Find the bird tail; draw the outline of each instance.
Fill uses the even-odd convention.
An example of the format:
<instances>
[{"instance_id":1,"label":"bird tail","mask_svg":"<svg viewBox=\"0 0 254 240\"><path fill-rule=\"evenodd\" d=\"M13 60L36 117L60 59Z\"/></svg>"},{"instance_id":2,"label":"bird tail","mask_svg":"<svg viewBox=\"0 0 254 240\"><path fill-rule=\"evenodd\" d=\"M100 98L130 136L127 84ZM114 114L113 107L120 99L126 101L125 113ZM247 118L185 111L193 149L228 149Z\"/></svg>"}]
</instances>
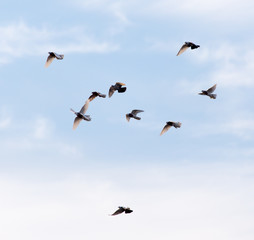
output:
<instances>
[{"instance_id":1,"label":"bird tail","mask_svg":"<svg viewBox=\"0 0 254 240\"><path fill-rule=\"evenodd\" d=\"M216 99L217 95L218 94L211 94L210 97L212 99Z\"/></svg>"},{"instance_id":2,"label":"bird tail","mask_svg":"<svg viewBox=\"0 0 254 240\"><path fill-rule=\"evenodd\" d=\"M71 108L70 107L70 111L75 112L73 113L77 113Z\"/></svg>"}]
</instances>

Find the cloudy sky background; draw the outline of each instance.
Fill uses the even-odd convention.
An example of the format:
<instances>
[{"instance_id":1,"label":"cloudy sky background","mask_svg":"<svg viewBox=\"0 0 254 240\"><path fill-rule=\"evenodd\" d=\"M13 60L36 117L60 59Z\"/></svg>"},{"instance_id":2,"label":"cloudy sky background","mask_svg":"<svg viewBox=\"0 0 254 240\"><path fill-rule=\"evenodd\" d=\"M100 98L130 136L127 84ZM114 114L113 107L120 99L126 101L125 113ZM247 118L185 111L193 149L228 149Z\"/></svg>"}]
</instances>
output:
<instances>
[{"instance_id":1,"label":"cloudy sky background","mask_svg":"<svg viewBox=\"0 0 254 240\"><path fill-rule=\"evenodd\" d=\"M1 0L0 5L0 134L0 238L5 240L106 239L136 239L213 240L252 240L254 236L253 224L254 220L254 95L254 50L253 46L254 2L249 0L236 1L232 0L214 1L185 0L179 1L161 0L117 1L113 0L31 1ZM91 104L87 112L92 118L92 122L81 122L76 131L72 131L74 116L68 108L79 110L92 91L107 93L110 85L118 81L126 83L127 91L123 94L114 94L111 99L96 98ZM64 61L54 61L48 69L44 68L48 50L65 54ZM184 41L191 41L202 46L194 51L189 50L177 58L176 54ZM202 89L206 89L218 83L216 91L219 97L215 100L196 94ZM170 129L163 137L158 135L168 120L183 122L181 129ZM142 120L126 122L125 115L133 109L143 109ZM129 206L134 210L133 214L108 217L120 205Z\"/></svg>"}]
</instances>

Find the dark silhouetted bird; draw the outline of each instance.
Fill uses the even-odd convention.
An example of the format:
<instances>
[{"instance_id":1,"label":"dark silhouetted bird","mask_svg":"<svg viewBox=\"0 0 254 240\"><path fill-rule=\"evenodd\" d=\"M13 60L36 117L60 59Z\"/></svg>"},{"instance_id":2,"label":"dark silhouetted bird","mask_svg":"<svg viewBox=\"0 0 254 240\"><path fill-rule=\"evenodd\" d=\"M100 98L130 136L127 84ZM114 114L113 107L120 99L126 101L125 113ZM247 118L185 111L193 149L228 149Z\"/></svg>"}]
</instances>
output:
<instances>
[{"instance_id":1,"label":"dark silhouetted bird","mask_svg":"<svg viewBox=\"0 0 254 240\"><path fill-rule=\"evenodd\" d=\"M131 117L132 118L133 118L137 120L140 120L141 118L136 116L138 113L143 112L145 111L142 110L132 110L132 112L127 114L126 113L126 118L129 123Z\"/></svg>"},{"instance_id":2,"label":"dark silhouetted bird","mask_svg":"<svg viewBox=\"0 0 254 240\"><path fill-rule=\"evenodd\" d=\"M206 95L210 97L212 99L216 99L217 95L218 94L213 94L214 90L215 91L217 84L216 84L207 90L202 90L202 92L198 94L201 95Z\"/></svg>"},{"instance_id":3,"label":"dark silhouetted bird","mask_svg":"<svg viewBox=\"0 0 254 240\"><path fill-rule=\"evenodd\" d=\"M168 131L172 126L176 128L180 128L182 123L178 122L175 122L169 121L170 122L166 122L166 124L162 130L160 134L161 135Z\"/></svg>"},{"instance_id":4,"label":"dark silhouetted bird","mask_svg":"<svg viewBox=\"0 0 254 240\"><path fill-rule=\"evenodd\" d=\"M85 115L85 113L88 107L87 102L86 100L86 102L79 112L77 112L72 109L69 109L77 116L74 120L73 126L73 130L75 130L79 124L82 119L87 121L91 121L90 115Z\"/></svg>"},{"instance_id":5,"label":"dark silhouetted bird","mask_svg":"<svg viewBox=\"0 0 254 240\"><path fill-rule=\"evenodd\" d=\"M134 211L129 208L126 208L121 206L117 207L120 209L116 210L113 214L110 215L113 216L123 213L124 211L126 215L127 214L128 214L133 212Z\"/></svg>"},{"instance_id":6,"label":"dark silhouetted bird","mask_svg":"<svg viewBox=\"0 0 254 240\"><path fill-rule=\"evenodd\" d=\"M115 85L111 85L110 90L109 88L109 92L108 94L110 98L116 90L120 93L121 93L125 92L127 88L125 87L121 87L126 85L124 83L116 82L116 83Z\"/></svg>"},{"instance_id":7,"label":"dark silhouetted bird","mask_svg":"<svg viewBox=\"0 0 254 240\"><path fill-rule=\"evenodd\" d=\"M104 94L102 94L98 92L92 92L92 94L88 99L90 102L95 98L98 96L104 98L106 98L106 95Z\"/></svg>"},{"instance_id":8,"label":"dark silhouetted bird","mask_svg":"<svg viewBox=\"0 0 254 240\"><path fill-rule=\"evenodd\" d=\"M190 47L192 50L201 47L198 45L193 44L195 43L189 42L185 42L185 44L183 44L183 45L177 54L177 56L178 56L185 51Z\"/></svg>"},{"instance_id":9,"label":"dark silhouetted bird","mask_svg":"<svg viewBox=\"0 0 254 240\"><path fill-rule=\"evenodd\" d=\"M48 67L52 62L55 58L59 60L62 60L64 57L64 55L58 54L54 52L49 52L48 51L49 55L45 64L45 67Z\"/></svg>"}]
</instances>

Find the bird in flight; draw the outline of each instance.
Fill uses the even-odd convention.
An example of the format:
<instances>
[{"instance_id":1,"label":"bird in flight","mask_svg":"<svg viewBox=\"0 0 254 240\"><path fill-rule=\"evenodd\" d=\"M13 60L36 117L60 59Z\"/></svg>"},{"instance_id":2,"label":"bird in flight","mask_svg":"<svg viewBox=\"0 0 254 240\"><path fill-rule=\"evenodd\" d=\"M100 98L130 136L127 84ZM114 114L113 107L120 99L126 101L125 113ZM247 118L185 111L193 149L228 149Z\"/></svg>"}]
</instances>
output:
<instances>
[{"instance_id":1,"label":"bird in flight","mask_svg":"<svg viewBox=\"0 0 254 240\"><path fill-rule=\"evenodd\" d=\"M134 212L133 211L132 209L131 211L131 209L127 207L128 208L120 206L118 208L120 209L116 210L113 214L110 215L113 216L123 213L124 211L126 215L127 214Z\"/></svg>"},{"instance_id":2,"label":"bird in flight","mask_svg":"<svg viewBox=\"0 0 254 240\"><path fill-rule=\"evenodd\" d=\"M88 99L90 102L95 98L98 96L104 98L106 98L106 95L104 94L102 94L98 92L92 92L92 94Z\"/></svg>"},{"instance_id":3,"label":"bird in flight","mask_svg":"<svg viewBox=\"0 0 254 240\"><path fill-rule=\"evenodd\" d=\"M127 88L122 86L126 86L125 85L124 83L116 82L116 83L115 85L111 85L110 90L109 88L109 92L108 94L110 98L116 90L120 93L121 93L125 92Z\"/></svg>"},{"instance_id":4,"label":"bird in flight","mask_svg":"<svg viewBox=\"0 0 254 240\"><path fill-rule=\"evenodd\" d=\"M54 52L49 52L48 51L49 55L46 61L45 65L46 69L52 62L55 58L59 60L62 60L64 57L64 55L58 54Z\"/></svg>"},{"instance_id":5,"label":"bird in flight","mask_svg":"<svg viewBox=\"0 0 254 240\"><path fill-rule=\"evenodd\" d=\"M166 124L162 130L160 134L161 135L162 135L169 130L172 126L176 128L180 128L182 124L183 123L170 121L168 122L166 122Z\"/></svg>"},{"instance_id":6,"label":"bird in flight","mask_svg":"<svg viewBox=\"0 0 254 240\"><path fill-rule=\"evenodd\" d=\"M216 99L217 95L218 94L213 94L214 90L215 91L217 84L216 84L207 90L202 90L202 92L198 94L201 95L206 95L210 97L212 99Z\"/></svg>"},{"instance_id":7,"label":"bird in flight","mask_svg":"<svg viewBox=\"0 0 254 240\"><path fill-rule=\"evenodd\" d=\"M178 56L185 51L190 47L192 50L200 47L200 46L195 44L191 42L185 42L177 54L177 56Z\"/></svg>"},{"instance_id":8,"label":"bird in flight","mask_svg":"<svg viewBox=\"0 0 254 240\"><path fill-rule=\"evenodd\" d=\"M133 119L139 120L142 118L138 117L137 118L137 114L141 112L145 112L142 110L132 110L132 112L127 114L126 115L126 119L129 123L130 119L131 118L135 118Z\"/></svg>"},{"instance_id":9,"label":"bird in flight","mask_svg":"<svg viewBox=\"0 0 254 240\"><path fill-rule=\"evenodd\" d=\"M86 100L86 102L83 106L79 112L74 111L72 108L70 110L76 115L76 119L75 117L73 125L73 130L75 130L81 121L81 120L90 121L91 121L90 115L85 115L85 113L88 107L87 102Z\"/></svg>"}]
</instances>

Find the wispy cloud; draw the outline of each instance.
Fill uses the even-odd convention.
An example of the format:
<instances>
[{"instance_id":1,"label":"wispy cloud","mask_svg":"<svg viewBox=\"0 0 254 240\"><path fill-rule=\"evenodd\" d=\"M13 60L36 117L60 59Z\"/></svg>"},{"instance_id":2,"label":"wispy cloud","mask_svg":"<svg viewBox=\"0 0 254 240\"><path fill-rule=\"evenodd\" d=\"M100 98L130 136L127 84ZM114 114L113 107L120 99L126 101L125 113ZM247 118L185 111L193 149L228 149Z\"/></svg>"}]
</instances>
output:
<instances>
[{"instance_id":1,"label":"wispy cloud","mask_svg":"<svg viewBox=\"0 0 254 240\"><path fill-rule=\"evenodd\" d=\"M91 52L98 53L105 53L115 51L119 49L118 45L104 41L98 41L92 36L84 32L84 29L80 27L73 27L68 29L62 30L56 30L45 28L47 27L38 28L30 26L23 22L19 22L3 26L0 26L0 33L1 37L0 42L1 47L0 52L0 63L4 64L11 62L14 58L28 56L33 56L42 55L50 51L57 51L61 53L87 53Z\"/></svg>"},{"instance_id":2,"label":"wispy cloud","mask_svg":"<svg viewBox=\"0 0 254 240\"><path fill-rule=\"evenodd\" d=\"M106 12L111 14L124 22L129 21L130 16L144 16L170 18L174 17L187 19L186 18L194 17L206 22L216 22L219 24L221 21L228 22L246 23L247 19L253 19L252 10L254 3L249 0L244 0L240 2L235 0L226 0L222 1L216 0L209 0L205 2L200 0L182 0L178 1L166 0L157 0L159 1L146 0L137 1L131 0L127 1L109 0L101 0L91 1L93 0L83 1L77 0L74 4L81 6L86 10Z\"/></svg>"}]
</instances>

